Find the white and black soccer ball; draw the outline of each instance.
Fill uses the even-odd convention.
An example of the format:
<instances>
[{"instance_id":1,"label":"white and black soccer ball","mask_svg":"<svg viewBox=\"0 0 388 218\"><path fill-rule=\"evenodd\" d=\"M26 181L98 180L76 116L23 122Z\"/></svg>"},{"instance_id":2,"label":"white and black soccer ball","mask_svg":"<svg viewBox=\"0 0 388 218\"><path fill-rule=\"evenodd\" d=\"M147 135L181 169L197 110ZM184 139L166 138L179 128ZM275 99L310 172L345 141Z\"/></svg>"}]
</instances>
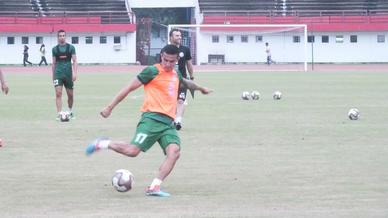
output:
<instances>
[{"instance_id":1,"label":"white and black soccer ball","mask_svg":"<svg viewBox=\"0 0 388 218\"><path fill-rule=\"evenodd\" d=\"M258 100L260 97L260 93L257 91L252 91L250 95L252 100Z\"/></svg>"},{"instance_id":2,"label":"white and black soccer ball","mask_svg":"<svg viewBox=\"0 0 388 218\"><path fill-rule=\"evenodd\" d=\"M68 122L70 119L70 113L66 111L62 111L61 113L60 111L60 121L63 122Z\"/></svg>"},{"instance_id":3,"label":"white and black soccer ball","mask_svg":"<svg viewBox=\"0 0 388 218\"><path fill-rule=\"evenodd\" d=\"M356 108L351 108L348 113L348 116L350 120L358 120L360 115L360 113L358 109Z\"/></svg>"},{"instance_id":4,"label":"white and black soccer ball","mask_svg":"<svg viewBox=\"0 0 388 218\"><path fill-rule=\"evenodd\" d=\"M132 185L134 184L134 178L133 174L129 171L125 169L120 169L118 170L117 170L112 178L112 186L119 192L126 192L132 189Z\"/></svg>"},{"instance_id":5,"label":"white and black soccer ball","mask_svg":"<svg viewBox=\"0 0 388 218\"><path fill-rule=\"evenodd\" d=\"M273 99L276 100L280 100L282 97L282 93L279 91L275 91L273 94Z\"/></svg>"},{"instance_id":6,"label":"white and black soccer ball","mask_svg":"<svg viewBox=\"0 0 388 218\"><path fill-rule=\"evenodd\" d=\"M249 92L248 91L244 91L241 96L242 99L245 100L249 100L250 98L251 97Z\"/></svg>"}]
</instances>

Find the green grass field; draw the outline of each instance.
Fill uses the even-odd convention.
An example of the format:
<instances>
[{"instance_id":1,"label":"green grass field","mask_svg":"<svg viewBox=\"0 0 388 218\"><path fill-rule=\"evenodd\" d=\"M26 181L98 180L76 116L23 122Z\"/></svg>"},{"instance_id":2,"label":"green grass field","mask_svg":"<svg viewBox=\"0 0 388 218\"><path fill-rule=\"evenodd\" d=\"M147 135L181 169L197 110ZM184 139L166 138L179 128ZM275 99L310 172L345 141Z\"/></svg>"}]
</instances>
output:
<instances>
[{"instance_id":1,"label":"green grass field","mask_svg":"<svg viewBox=\"0 0 388 218\"><path fill-rule=\"evenodd\" d=\"M175 169L163 184L165 190L173 195L168 198L145 197L144 190L154 177L164 157L158 145L134 159L121 156L111 151L101 152L89 157L85 157L84 150L89 142L99 136L108 136L116 140L130 141L140 115L139 108L142 102L143 91L139 90L133 93L116 108L109 119L100 118L98 113L135 74L102 73L98 74L80 74L75 89L75 106L76 120L66 123L55 122L54 90L48 74L6 74L10 89L8 97L0 93L0 136L7 143L0 151L0 217L268 217L317 218L338 217L388 217L388 72L266 72L256 73L252 72L218 73L197 73L197 82L216 90L209 97L197 93L194 102L190 99L184 119L184 127L180 134L182 141L182 155ZM109 184L114 171L121 168L129 169L136 176L133 190L124 194L115 191ZM239 94L245 91L258 90L261 94L259 101L242 101ZM361 113L360 120L352 121L346 117L350 107L357 107ZM276 90L282 91L284 97L279 101L274 101L271 94Z\"/></svg>"}]
</instances>

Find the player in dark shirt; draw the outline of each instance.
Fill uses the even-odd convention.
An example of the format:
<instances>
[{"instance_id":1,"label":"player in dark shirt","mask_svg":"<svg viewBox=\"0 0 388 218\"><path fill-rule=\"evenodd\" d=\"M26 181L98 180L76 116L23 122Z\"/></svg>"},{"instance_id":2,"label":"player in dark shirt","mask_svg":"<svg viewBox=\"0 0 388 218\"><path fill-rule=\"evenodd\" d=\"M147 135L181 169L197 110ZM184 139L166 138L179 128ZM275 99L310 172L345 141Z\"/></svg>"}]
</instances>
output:
<instances>
[{"instance_id":1,"label":"player in dark shirt","mask_svg":"<svg viewBox=\"0 0 388 218\"><path fill-rule=\"evenodd\" d=\"M195 79L194 78L193 73L194 73L193 69L192 60L190 49L190 48L187 47L182 45L182 34L180 30L178 29L172 29L169 33L169 37L170 43L178 47L180 52L179 53L178 69L182 75L183 78L187 78L191 80ZM181 86L178 93L178 97L177 112L175 122L174 122L177 130L180 130L182 127L182 119L184 112L185 108L185 104L187 93L187 88Z\"/></svg>"}]
</instances>

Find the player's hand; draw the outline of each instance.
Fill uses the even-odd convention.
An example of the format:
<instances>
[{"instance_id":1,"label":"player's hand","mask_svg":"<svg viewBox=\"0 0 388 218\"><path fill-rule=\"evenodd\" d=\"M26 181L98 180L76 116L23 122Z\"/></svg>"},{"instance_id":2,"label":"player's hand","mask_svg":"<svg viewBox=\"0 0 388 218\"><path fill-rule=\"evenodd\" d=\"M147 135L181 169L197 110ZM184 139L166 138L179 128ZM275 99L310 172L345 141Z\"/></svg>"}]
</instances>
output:
<instances>
[{"instance_id":1,"label":"player's hand","mask_svg":"<svg viewBox=\"0 0 388 218\"><path fill-rule=\"evenodd\" d=\"M3 85L2 83L2 92L6 94L8 94L9 90L9 88L5 82Z\"/></svg>"},{"instance_id":2,"label":"player's hand","mask_svg":"<svg viewBox=\"0 0 388 218\"><path fill-rule=\"evenodd\" d=\"M204 94L209 94L214 91L206 87L204 87L200 89L201 93Z\"/></svg>"},{"instance_id":3,"label":"player's hand","mask_svg":"<svg viewBox=\"0 0 388 218\"><path fill-rule=\"evenodd\" d=\"M72 76L72 80L73 82L76 81L77 77L77 76L73 74Z\"/></svg>"},{"instance_id":4,"label":"player's hand","mask_svg":"<svg viewBox=\"0 0 388 218\"><path fill-rule=\"evenodd\" d=\"M112 112L112 108L108 106L107 107L103 109L100 113L101 116L105 118L109 117L110 116Z\"/></svg>"}]
</instances>

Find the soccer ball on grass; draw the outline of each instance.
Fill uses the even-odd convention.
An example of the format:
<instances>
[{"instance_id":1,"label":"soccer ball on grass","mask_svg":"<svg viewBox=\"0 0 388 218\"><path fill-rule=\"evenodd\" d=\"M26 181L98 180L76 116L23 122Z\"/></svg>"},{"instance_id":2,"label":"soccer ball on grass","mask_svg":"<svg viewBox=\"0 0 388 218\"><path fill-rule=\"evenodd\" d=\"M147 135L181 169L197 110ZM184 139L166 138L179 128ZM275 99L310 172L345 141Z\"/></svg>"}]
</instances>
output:
<instances>
[{"instance_id":1,"label":"soccer ball on grass","mask_svg":"<svg viewBox=\"0 0 388 218\"><path fill-rule=\"evenodd\" d=\"M276 100L280 100L282 97L282 93L279 91L275 91L273 94L273 99Z\"/></svg>"},{"instance_id":2,"label":"soccer ball on grass","mask_svg":"<svg viewBox=\"0 0 388 218\"><path fill-rule=\"evenodd\" d=\"M120 169L118 170L117 170L112 178L112 186L119 192L126 192L132 189L132 186L134 182L134 178L133 174L129 171L125 169Z\"/></svg>"},{"instance_id":3,"label":"soccer ball on grass","mask_svg":"<svg viewBox=\"0 0 388 218\"><path fill-rule=\"evenodd\" d=\"M260 97L260 93L257 91L252 91L250 95L251 95L252 100L258 100Z\"/></svg>"},{"instance_id":4,"label":"soccer ball on grass","mask_svg":"<svg viewBox=\"0 0 388 218\"><path fill-rule=\"evenodd\" d=\"M70 113L65 111L61 111L63 112L60 112L60 121L63 122L68 122L70 119Z\"/></svg>"},{"instance_id":5,"label":"soccer ball on grass","mask_svg":"<svg viewBox=\"0 0 388 218\"><path fill-rule=\"evenodd\" d=\"M251 97L249 92L248 91L244 91L241 96L243 100L249 100L250 98Z\"/></svg>"},{"instance_id":6,"label":"soccer ball on grass","mask_svg":"<svg viewBox=\"0 0 388 218\"><path fill-rule=\"evenodd\" d=\"M351 108L348 113L348 116L350 120L358 120L360 115L360 113L358 109L356 108Z\"/></svg>"}]
</instances>

